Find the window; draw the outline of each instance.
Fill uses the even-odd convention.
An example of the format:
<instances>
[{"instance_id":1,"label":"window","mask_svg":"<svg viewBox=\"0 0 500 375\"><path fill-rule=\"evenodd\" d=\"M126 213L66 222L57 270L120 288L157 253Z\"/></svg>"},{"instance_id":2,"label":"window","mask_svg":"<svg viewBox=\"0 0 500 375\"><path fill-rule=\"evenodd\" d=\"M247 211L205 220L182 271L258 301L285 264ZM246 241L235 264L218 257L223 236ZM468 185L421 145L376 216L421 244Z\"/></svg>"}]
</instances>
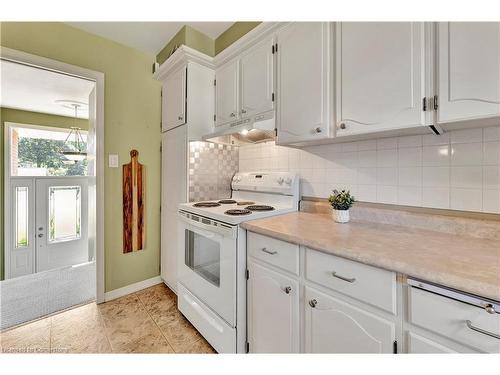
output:
<instances>
[{"instance_id":1,"label":"window","mask_svg":"<svg viewBox=\"0 0 500 375\"><path fill-rule=\"evenodd\" d=\"M28 233L28 208L29 202L28 191L28 187L15 187L15 216L14 220L15 224L15 248L24 248L29 246Z\"/></svg>"},{"instance_id":2,"label":"window","mask_svg":"<svg viewBox=\"0 0 500 375\"><path fill-rule=\"evenodd\" d=\"M79 239L81 234L81 188L78 186L56 186L54 187L49 187L49 241L53 242L73 240Z\"/></svg>"},{"instance_id":3,"label":"window","mask_svg":"<svg viewBox=\"0 0 500 375\"><path fill-rule=\"evenodd\" d=\"M34 127L12 126L10 133L10 152L11 176L83 176L87 175L87 159L76 163L67 160L61 152L64 146L64 143L69 134L70 129L66 129ZM81 131L85 149L86 148L87 136L87 132Z\"/></svg>"}]
</instances>

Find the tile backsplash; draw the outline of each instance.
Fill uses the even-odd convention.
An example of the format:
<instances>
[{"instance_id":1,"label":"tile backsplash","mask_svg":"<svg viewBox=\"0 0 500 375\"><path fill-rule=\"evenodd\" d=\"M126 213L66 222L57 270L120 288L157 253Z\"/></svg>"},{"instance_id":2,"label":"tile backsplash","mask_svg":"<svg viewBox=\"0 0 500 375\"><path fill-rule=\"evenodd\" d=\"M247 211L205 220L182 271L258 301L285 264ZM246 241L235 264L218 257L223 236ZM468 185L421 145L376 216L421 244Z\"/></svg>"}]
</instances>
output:
<instances>
[{"instance_id":1,"label":"tile backsplash","mask_svg":"<svg viewBox=\"0 0 500 375\"><path fill-rule=\"evenodd\" d=\"M238 170L238 147L212 143L195 141L189 143L189 202L195 201L210 200L224 198L229 198L231 194L230 186L232 177Z\"/></svg>"},{"instance_id":2,"label":"tile backsplash","mask_svg":"<svg viewBox=\"0 0 500 375\"><path fill-rule=\"evenodd\" d=\"M305 147L300 149L280 146L270 142L240 147L239 156L239 171L265 171L269 170L297 172L301 178L301 195L313 197L327 197L333 188L350 190L359 201L493 213L500 213L500 127L494 127L451 131L440 136L430 135L422 135L369 140L346 143Z\"/></svg>"}]
</instances>

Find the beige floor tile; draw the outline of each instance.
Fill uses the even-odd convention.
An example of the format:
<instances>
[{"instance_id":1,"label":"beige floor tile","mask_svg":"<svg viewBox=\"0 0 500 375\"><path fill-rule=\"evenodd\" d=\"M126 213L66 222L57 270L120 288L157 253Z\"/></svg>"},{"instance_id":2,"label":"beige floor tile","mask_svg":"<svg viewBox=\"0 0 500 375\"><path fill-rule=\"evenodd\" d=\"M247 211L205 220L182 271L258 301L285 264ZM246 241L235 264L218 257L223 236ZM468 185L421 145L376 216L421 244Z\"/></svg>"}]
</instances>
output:
<instances>
[{"instance_id":1,"label":"beige floor tile","mask_svg":"<svg viewBox=\"0 0 500 375\"><path fill-rule=\"evenodd\" d=\"M0 340L3 353L46 353L50 351L50 335L51 317L43 319L0 333Z\"/></svg>"},{"instance_id":2,"label":"beige floor tile","mask_svg":"<svg viewBox=\"0 0 500 375\"><path fill-rule=\"evenodd\" d=\"M51 342L51 352L56 353L111 353L111 347L105 333L104 325L97 306L95 303L91 303L56 315L52 317Z\"/></svg>"},{"instance_id":3,"label":"beige floor tile","mask_svg":"<svg viewBox=\"0 0 500 375\"><path fill-rule=\"evenodd\" d=\"M148 312L156 321L158 318L160 316L172 306L177 304L177 298L175 294L168 288L162 283L146 289L137 293L136 294Z\"/></svg>"},{"instance_id":4,"label":"beige floor tile","mask_svg":"<svg viewBox=\"0 0 500 375\"><path fill-rule=\"evenodd\" d=\"M210 344L202 337L201 339L192 344L188 347L186 348L184 353L191 354L216 354L216 352Z\"/></svg>"},{"instance_id":5,"label":"beige floor tile","mask_svg":"<svg viewBox=\"0 0 500 375\"><path fill-rule=\"evenodd\" d=\"M202 337L186 318L184 318L175 305L172 306L160 316L156 322L172 347L176 353L184 352L190 345L199 340Z\"/></svg>"}]
</instances>

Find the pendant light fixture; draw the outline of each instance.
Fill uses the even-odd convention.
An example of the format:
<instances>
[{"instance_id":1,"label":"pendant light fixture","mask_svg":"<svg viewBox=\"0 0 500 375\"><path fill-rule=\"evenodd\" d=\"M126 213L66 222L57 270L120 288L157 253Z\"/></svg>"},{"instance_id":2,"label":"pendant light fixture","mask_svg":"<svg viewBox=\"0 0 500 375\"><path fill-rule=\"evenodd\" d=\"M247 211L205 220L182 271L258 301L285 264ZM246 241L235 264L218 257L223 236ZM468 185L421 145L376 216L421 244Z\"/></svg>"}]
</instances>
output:
<instances>
[{"instance_id":1,"label":"pendant light fixture","mask_svg":"<svg viewBox=\"0 0 500 375\"><path fill-rule=\"evenodd\" d=\"M70 132L65 141L61 153L69 160L65 164L76 163L83 160L87 159L87 151L82 148L86 146L80 131L82 129L76 126L77 114L80 104L73 103L71 104L74 108L75 113L74 118L74 126L70 128ZM71 138L73 134L74 139L73 144Z\"/></svg>"}]
</instances>

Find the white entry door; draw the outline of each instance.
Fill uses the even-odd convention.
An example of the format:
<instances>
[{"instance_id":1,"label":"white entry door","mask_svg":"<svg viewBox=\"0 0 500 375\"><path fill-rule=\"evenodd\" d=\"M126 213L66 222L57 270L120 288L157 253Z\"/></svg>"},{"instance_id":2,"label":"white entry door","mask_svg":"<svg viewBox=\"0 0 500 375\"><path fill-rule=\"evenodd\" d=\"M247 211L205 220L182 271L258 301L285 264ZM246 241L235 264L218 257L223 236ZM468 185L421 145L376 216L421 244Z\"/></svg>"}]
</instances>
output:
<instances>
[{"instance_id":1,"label":"white entry door","mask_svg":"<svg viewBox=\"0 0 500 375\"><path fill-rule=\"evenodd\" d=\"M36 190L35 216L36 264L36 272L87 262L89 258L88 235L88 182L87 177L65 177L61 178L40 178L35 180Z\"/></svg>"}]
</instances>

